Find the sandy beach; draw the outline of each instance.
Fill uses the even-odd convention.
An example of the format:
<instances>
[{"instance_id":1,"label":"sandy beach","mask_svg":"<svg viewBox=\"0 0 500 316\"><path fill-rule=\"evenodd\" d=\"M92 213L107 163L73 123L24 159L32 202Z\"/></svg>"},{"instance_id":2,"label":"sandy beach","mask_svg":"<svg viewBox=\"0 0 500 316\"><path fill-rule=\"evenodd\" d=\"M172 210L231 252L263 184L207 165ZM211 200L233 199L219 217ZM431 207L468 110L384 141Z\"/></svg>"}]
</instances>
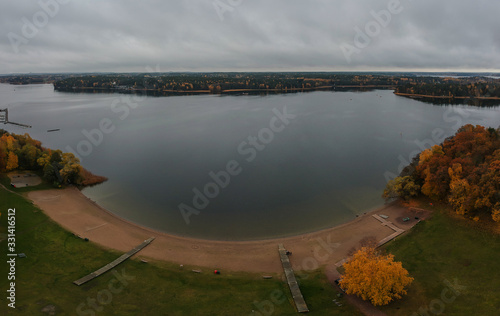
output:
<instances>
[{"instance_id":1,"label":"sandy beach","mask_svg":"<svg viewBox=\"0 0 500 316\"><path fill-rule=\"evenodd\" d=\"M285 238L254 241L216 241L196 239L175 236L149 229L122 219L107 211L86 197L77 188L68 188L61 190L32 191L27 196L52 219L66 229L101 246L124 252L128 251L150 237L156 237L155 241L135 256L149 260L161 260L189 266L195 266L207 270L215 269L237 271L280 273L282 269L277 249L279 243L283 243L286 249L292 252L290 259L295 270L309 270L328 265L333 265L346 257L353 247L358 247L363 238L372 237L379 241L393 234L394 230L386 226L372 216L374 214L382 214L388 216L387 220L393 223L396 227L407 230L417 223L416 216L423 220L429 214L399 206L397 203L392 203L374 211L361 216L346 224L321 231ZM406 217L412 218L407 222L402 221Z\"/></svg>"}]
</instances>

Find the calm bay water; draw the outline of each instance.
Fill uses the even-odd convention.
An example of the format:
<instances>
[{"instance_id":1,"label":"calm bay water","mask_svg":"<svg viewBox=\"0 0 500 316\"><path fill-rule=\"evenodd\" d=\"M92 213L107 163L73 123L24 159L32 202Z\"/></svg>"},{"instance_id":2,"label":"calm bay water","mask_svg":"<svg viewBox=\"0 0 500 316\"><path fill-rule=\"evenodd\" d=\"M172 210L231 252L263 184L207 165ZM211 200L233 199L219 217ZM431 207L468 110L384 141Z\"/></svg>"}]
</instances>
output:
<instances>
[{"instance_id":1,"label":"calm bay water","mask_svg":"<svg viewBox=\"0 0 500 316\"><path fill-rule=\"evenodd\" d=\"M0 84L1 108L9 107L9 120L32 125L32 129L26 130L10 125L0 127L16 133L28 132L47 147L73 151L81 155L83 165L94 173L107 176L109 182L83 190L85 194L119 216L146 226L174 234L200 238L233 240L256 239L292 235L321 229L340 224L383 204L381 196L389 173L397 174L399 165L406 164L415 152L455 133L459 126L469 123L498 127L500 123L500 108L482 108L462 106L436 106L396 96L390 91L356 92L319 92L263 96L209 96L148 97L117 94L79 94L55 92L52 85L11 86ZM214 182L209 173L226 169L228 161L237 161L241 173L231 176L226 188L220 188L217 196L208 200L208 205L186 223L179 209L180 203L192 207L196 189L202 191L207 184ZM102 142L90 147L81 145L89 139L81 132L97 129L102 119L109 119L114 129L110 134L103 134ZM283 112L286 106L286 112L295 117L286 126L276 117L276 111ZM248 137L260 134L267 144L251 145ZM269 134L271 122L282 131ZM59 127L59 132L46 132Z\"/></svg>"}]
</instances>

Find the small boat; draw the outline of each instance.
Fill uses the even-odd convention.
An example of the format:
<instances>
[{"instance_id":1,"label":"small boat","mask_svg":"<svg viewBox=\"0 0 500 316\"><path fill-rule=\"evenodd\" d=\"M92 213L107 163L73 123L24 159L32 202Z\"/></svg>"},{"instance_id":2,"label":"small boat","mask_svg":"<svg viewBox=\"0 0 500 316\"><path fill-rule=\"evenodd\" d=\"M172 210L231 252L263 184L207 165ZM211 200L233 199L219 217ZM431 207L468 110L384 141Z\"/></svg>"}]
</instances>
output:
<instances>
[{"instance_id":1,"label":"small boat","mask_svg":"<svg viewBox=\"0 0 500 316\"><path fill-rule=\"evenodd\" d=\"M47 130L47 132L51 132L60 131L59 127L58 129L51 129Z\"/></svg>"}]
</instances>

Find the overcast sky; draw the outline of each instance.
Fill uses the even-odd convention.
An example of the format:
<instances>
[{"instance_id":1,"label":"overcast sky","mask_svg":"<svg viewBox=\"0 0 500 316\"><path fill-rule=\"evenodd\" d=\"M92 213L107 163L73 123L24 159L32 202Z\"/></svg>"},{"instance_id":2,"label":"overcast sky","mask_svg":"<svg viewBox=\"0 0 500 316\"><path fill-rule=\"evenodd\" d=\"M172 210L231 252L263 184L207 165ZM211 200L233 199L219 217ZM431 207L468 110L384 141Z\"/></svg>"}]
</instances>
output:
<instances>
[{"instance_id":1,"label":"overcast sky","mask_svg":"<svg viewBox=\"0 0 500 316\"><path fill-rule=\"evenodd\" d=\"M500 0L417 0L377 0L216 0L167 1L153 0L17 0L0 2L0 73L125 71L144 72L151 68L163 71L341 71L349 70L430 71L500 71Z\"/></svg>"}]
</instances>

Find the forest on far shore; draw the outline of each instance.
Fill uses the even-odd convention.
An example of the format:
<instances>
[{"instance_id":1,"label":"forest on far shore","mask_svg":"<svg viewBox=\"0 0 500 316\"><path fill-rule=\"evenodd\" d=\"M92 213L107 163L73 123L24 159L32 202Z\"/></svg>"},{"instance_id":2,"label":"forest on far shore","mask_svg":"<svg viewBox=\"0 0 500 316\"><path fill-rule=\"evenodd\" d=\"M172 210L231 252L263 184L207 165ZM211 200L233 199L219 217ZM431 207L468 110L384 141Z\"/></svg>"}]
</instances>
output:
<instances>
[{"instance_id":1,"label":"forest on far shore","mask_svg":"<svg viewBox=\"0 0 500 316\"><path fill-rule=\"evenodd\" d=\"M12 75L0 76L0 82L17 85L30 84L50 83L54 85L54 89L60 91L87 92L118 92L122 93L143 92L159 95L202 93L218 94L251 92L260 93L283 93L316 90L334 90L347 88L372 89L376 88L394 89L395 93L406 96L422 96L444 98L453 103L453 98L500 98L500 77L495 74L445 74L409 73L321 72L217 72L207 73L185 72L149 72L145 73L112 73L60 74L40 74Z\"/></svg>"}]
</instances>

